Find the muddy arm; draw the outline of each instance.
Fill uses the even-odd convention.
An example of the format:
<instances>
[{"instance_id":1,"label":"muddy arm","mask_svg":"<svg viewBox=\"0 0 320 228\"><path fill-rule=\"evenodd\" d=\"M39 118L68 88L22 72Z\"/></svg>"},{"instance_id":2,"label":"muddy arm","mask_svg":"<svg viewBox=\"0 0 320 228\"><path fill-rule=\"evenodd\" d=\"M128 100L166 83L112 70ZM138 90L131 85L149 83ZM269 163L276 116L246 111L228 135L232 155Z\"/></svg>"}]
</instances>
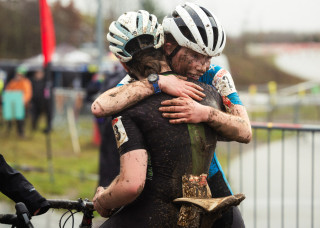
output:
<instances>
[{"instance_id":1,"label":"muddy arm","mask_svg":"<svg viewBox=\"0 0 320 228\"><path fill-rule=\"evenodd\" d=\"M251 126L249 118L246 111L245 107L241 105L234 105L232 108L228 110L228 113L225 113L211 107L208 107L208 113L207 124L218 131L221 136L228 140L232 140L243 143L250 143L252 136Z\"/></svg>"},{"instance_id":2,"label":"muddy arm","mask_svg":"<svg viewBox=\"0 0 320 228\"><path fill-rule=\"evenodd\" d=\"M94 115L98 117L105 116L110 116L119 112L126 109L126 108L130 107L149 96L155 93L152 85L145 79L141 81L135 81L135 82L118 87L115 87L106 91L97 98L93 103L91 107L91 110Z\"/></svg>"},{"instance_id":3,"label":"muddy arm","mask_svg":"<svg viewBox=\"0 0 320 228\"><path fill-rule=\"evenodd\" d=\"M250 122L246 111L244 106L240 105L233 105L227 109L228 114L212 107L200 104L189 98L176 98L169 100L164 101L160 104L164 105L159 110L163 113L163 117L170 118L169 122L173 124L186 123L196 123L205 122L219 133L219 135L227 140L240 142L242 143L246 143L250 142L252 135Z\"/></svg>"},{"instance_id":4,"label":"muddy arm","mask_svg":"<svg viewBox=\"0 0 320 228\"><path fill-rule=\"evenodd\" d=\"M95 195L93 201L94 208L100 215L104 217L108 217L110 213L113 208L118 208L131 202L135 200L139 196L142 191L144 187L147 169L148 157L146 150L139 149L128 152L120 157L120 173L112 182L107 188L102 187L98 187Z\"/></svg>"},{"instance_id":5,"label":"muddy arm","mask_svg":"<svg viewBox=\"0 0 320 228\"><path fill-rule=\"evenodd\" d=\"M94 115L98 117L105 116L109 116L124 110L129 107L154 94L154 90L153 86L149 83L147 79L142 80L138 81L118 87L113 88L105 92L98 97L91 106L91 110ZM162 92L175 96L190 97L196 100L200 100L206 95L200 92L204 90L199 86L193 83L183 80L179 79L174 75L166 75L168 76L159 75L159 86Z\"/></svg>"}]
</instances>

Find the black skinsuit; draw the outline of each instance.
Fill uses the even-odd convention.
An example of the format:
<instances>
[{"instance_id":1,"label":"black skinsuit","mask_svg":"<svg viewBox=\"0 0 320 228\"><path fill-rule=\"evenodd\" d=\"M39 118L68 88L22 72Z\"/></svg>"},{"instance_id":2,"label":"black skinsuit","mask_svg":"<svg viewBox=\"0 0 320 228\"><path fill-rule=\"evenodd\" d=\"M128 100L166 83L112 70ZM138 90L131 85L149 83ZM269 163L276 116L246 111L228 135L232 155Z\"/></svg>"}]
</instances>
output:
<instances>
[{"instance_id":1,"label":"black skinsuit","mask_svg":"<svg viewBox=\"0 0 320 228\"><path fill-rule=\"evenodd\" d=\"M178 218L179 206L172 203L175 198L182 197L182 186L181 179L182 175L187 174L199 175L203 173L208 173L209 167L215 150L217 139L217 135L215 131L205 124L182 124L174 125L169 123L168 119L163 118L161 114L158 110L161 101L173 98L166 94L157 94L118 114L113 121L113 125L116 137L120 146L119 151L121 155L136 149L147 149L152 168L148 170L148 176L144 189L138 198L132 203L126 206L120 211L105 222L101 227L176 227ZM220 109L222 108L222 103L219 95L213 87L193 80L188 80L202 86L205 90L206 98L200 103ZM223 188L222 191L228 191Z\"/></svg>"}]
</instances>

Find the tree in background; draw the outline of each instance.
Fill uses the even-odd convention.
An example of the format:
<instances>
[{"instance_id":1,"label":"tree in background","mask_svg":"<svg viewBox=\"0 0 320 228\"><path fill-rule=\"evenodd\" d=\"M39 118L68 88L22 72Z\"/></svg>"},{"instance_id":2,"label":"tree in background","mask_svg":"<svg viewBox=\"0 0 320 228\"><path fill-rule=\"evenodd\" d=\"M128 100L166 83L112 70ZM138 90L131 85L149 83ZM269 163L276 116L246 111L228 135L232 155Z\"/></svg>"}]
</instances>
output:
<instances>
[{"instance_id":1,"label":"tree in background","mask_svg":"<svg viewBox=\"0 0 320 228\"><path fill-rule=\"evenodd\" d=\"M32 55L37 54L41 52L40 37L39 14L38 2L12 1L8 1L6 2L1 2L0 5L0 58L18 58L29 57Z\"/></svg>"},{"instance_id":2,"label":"tree in background","mask_svg":"<svg viewBox=\"0 0 320 228\"><path fill-rule=\"evenodd\" d=\"M166 14L167 13L165 13L161 10L158 8L156 8L156 7L153 0L140 0L141 9L143 9L147 11L152 14L156 15L158 19L159 22L162 22L163 19Z\"/></svg>"},{"instance_id":3,"label":"tree in background","mask_svg":"<svg viewBox=\"0 0 320 228\"><path fill-rule=\"evenodd\" d=\"M37 1L5 1L0 3L0 59L24 59L41 53L40 31L39 10L39 5ZM77 10L75 9L72 0L68 6L63 6L58 0L51 8L56 34L56 44L66 43L77 47L84 42L92 42L95 31L95 25L94 20L88 16L84 16Z\"/></svg>"},{"instance_id":4,"label":"tree in background","mask_svg":"<svg viewBox=\"0 0 320 228\"><path fill-rule=\"evenodd\" d=\"M59 0L52 5L52 9L55 26L56 36L57 43L66 43L71 44L77 47L81 44L85 42L92 41L93 36L95 31L93 30L95 29L94 25L94 21L89 19L81 14L80 11L75 8L73 1L71 1L67 6L63 6Z\"/></svg>"}]
</instances>

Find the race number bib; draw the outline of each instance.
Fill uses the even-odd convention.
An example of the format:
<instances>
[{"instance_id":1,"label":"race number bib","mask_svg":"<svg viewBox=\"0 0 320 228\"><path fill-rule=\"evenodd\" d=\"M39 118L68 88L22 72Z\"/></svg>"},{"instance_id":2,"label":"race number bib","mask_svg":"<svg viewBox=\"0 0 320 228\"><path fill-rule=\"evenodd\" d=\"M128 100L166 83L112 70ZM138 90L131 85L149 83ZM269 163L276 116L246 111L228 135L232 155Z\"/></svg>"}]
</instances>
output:
<instances>
[{"instance_id":1,"label":"race number bib","mask_svg":"<svg viewBox=\"0 0 320 228\"><path fill-rule=\"evenodd\" d=\"M232 77L229 72L224 69L222 69L218 71L213 80L213 84L217 89L219 93L223 96L227 96L231 94L232 93L237 92L233 81Z\"/></svg>"},{"instance_id":2,"label":"race number bib","mask_svg":"<svg viewBox=\"0 0 320 228\"><path fill-rule=\"evenodd\" d=\"M113 119L112 121L112 125L116 140L118 149L123 143L124 143L128 141L128 137L122 122L121 119L122 117L120 116L118 117Z\"/></svg>"}]
</instances>

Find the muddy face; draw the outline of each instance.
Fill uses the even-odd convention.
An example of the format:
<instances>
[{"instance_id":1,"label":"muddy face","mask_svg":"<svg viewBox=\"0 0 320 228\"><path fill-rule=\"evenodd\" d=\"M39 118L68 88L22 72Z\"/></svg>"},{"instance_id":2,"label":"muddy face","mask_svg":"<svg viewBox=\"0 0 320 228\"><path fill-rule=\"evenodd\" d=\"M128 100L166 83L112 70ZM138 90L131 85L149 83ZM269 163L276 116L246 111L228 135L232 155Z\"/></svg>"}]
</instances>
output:
<instances>
[{"instance_id":1,"label":"muddy face","mask_svg":"<svg viewBox=\"0 0 320 228\"><path fill-rule=\"evenodd\" d=\"M181 48L178 52L172 59L172 66L174 71L179 74L197 80L209 69L211 57L200 54L190 49L183 47L181 47Z\"/></svg>"}]
</instances>

